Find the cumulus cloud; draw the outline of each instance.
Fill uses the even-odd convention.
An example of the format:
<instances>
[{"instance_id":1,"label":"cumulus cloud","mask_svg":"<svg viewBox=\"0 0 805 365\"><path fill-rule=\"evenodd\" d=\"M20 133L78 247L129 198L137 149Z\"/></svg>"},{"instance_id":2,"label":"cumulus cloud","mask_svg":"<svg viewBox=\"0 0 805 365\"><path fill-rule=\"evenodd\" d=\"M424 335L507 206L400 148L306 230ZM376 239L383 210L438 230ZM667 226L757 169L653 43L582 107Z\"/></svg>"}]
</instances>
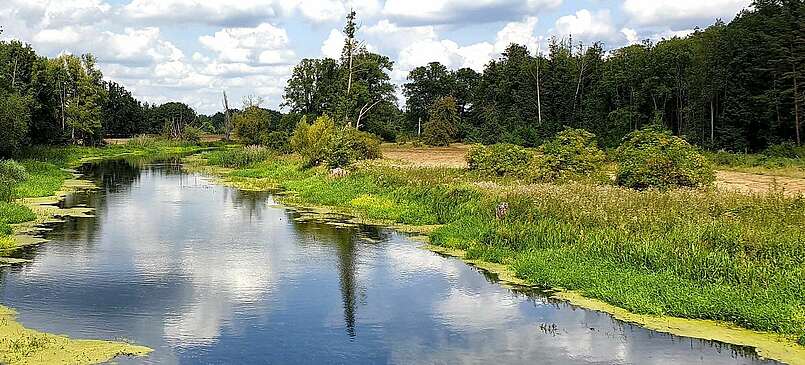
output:
<instances>
[{"instance_id":1,"label":"cumulus cloud","mask_svg":"<svg viewBox=\"0 0 805 365\"><path fill-rule=\"evenodd\" d=\"M199 43L218 54L218 59L223 62L254 64L279 64L290 63L295 57L294 52L290 48L288 36L286 30L267 23L263 23L253 28L224 28L213 35L199 36Z\"/></svg>"},{"instance_id":2,"label":"cumulus cloud","mask_svg":"<svg viewBox=\"0 0 805 365\"><path fill-rule=\"evenodd\" d=\"M637 0L624 0L623 9L630 18L631 22L640 25L660 25L667 26L672 25L692 27L703 22L708 23L718 18L729 20L737 13L751 4L751 0L655 0L651 1Z\"/></svg>"},{"instance_id":3,"label":"cumulus cloud","mask_svg":"<svg viewBox=\"0 0 805 365\"><path fill-rule=\"evenodd\" d=\"M610 41L617 39L619 34L614 27L609 10L601 10L596 12L592 12L586 9L582 9L573 14L560 17L556 22L556 30L561 36L571 35L587 41L609 40Z\"/></svg>"},{"instance_id":4,"label":"cumulus cloud","mask_svg":"<svg viewBox=\"0 0 805 365\"><path fill-rule=\"evenodd\" d=\"M123 15L137 21L182 23L196 23L218 25L253 25L261 19L275 17L278 12L278 5L270 0L241 0L228 2L201 0L133 0L123 8Z\"/></svg>"},{"instance_id":5,"label":"cumulus cloud","mask_svg":"<svg viewBox=\"0 0 805 365\"><path fill-rule=\"evenodd\" d=\"M539 40L535 34L536 28L538 21L538 17L526 17L523 21L517 22L511 22L505 25L496 35L495 47L495 51L499 53L503 52L510 44L514 43L527 46L532 51L537 49Z\"/></svg>"},{"instance_id":6,"label":"cumulus cloud","mask_svg":"<svg viewBox=\"0 0 805 365\"><path fill-rule=\"evenodd\" d=\"M411 25L416 24L446 24L484 22L504 21L520 18L524 14L532 13L543 10L555 8L562 4L562 0L387 0L383 9L382 14L401 24Z\"/></svg>"}]
</instances>

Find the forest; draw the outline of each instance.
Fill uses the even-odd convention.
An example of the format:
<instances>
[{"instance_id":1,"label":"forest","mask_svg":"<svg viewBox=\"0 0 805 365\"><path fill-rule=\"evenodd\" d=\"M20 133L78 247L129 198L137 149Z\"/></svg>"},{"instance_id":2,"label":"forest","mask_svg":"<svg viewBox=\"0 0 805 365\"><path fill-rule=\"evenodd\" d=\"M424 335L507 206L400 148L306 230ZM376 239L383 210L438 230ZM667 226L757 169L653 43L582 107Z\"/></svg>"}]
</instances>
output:
<instances>
[{"instance_id":1,"label":"forest","mask_svg":"<svg viewBox=\"0 0 805 365\"><path fill-rule=\"evenodd\" d=\"M337 121L374 134L387 141L412 139L427 132L432 108L442 98L454 108L458 119L446 132L447 141L515 144L534 147L567 127L584 129L597 135L601 147L616 147L626 134L647 125L661 125L691 143L710 150L756 152L778 144L801 144L803 99L802 75L805 59L805 5L799 0L757 0L728 24L719 21L688 36L640 43L608 51L603 43L584 44L571 38L551 39L543 52L512 43L500 57L489 62L481 73L468 68L452 70L437 62L413 68L401 90L406 100L397 101L395 87L389 75L395 65L387 56L371 53L357 37L356 13L350 14L344 33L347 37L341 59L303 59L295 66L286 86L282 106L286 112L263 109L254 97L240 108L257 107L260 111L247 118L263 132L291 132L302 116L328 115ZM42 144L99 144L104 137L129 137L142 134L196 135L201 132L229 134L239 110L227 104L226 109L211 116L199 115L185 103L173 102L155 106L136 100L124 86L104 79L92 55L65 55L54 58L41 57L28 45L18 41L0 42L0 127L0 155L9 156L23 146Z\"/></svg>"}]
</instances>

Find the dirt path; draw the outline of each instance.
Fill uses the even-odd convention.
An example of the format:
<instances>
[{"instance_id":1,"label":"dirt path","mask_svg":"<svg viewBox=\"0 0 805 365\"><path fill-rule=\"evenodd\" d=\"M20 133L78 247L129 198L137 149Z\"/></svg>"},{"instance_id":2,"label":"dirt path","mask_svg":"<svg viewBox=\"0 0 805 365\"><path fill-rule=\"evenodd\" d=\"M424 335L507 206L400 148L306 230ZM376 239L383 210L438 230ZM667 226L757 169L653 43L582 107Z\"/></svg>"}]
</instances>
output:
<instances>
[{"instance_id":1,"label":"dirt path","mask_svg":"<svg viewBox=\"0 0 805 365\"><path fill-rule=\"evenodd\" d=\"M767 192L773 189L782 189L786 195L792 195L805 194L805 179L780 176L766 175L729 171L717 171L716 185L720 188L748 193L762 193Z\"/></svg>"}]
</instances>

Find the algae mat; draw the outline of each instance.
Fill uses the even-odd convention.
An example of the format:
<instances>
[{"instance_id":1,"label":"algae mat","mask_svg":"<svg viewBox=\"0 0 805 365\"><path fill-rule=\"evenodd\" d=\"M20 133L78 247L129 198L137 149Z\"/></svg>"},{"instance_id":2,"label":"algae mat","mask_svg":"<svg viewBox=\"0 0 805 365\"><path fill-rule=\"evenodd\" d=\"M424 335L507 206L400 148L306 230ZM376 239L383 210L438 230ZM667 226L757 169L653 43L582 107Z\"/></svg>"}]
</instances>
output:
<instances>
[{"instance_id":1,"label":"algae mat","mask_svg":"<svg viewBox=\"0 0 805 365\"><path fill-rule=\"evenodd\" d=\"M75 340L64 336L45 333L23 327L15 318L16 314L13 310L0 305L0 363L12 365L20 364L95 364L105 362L121 355L136 356L144 356L152 352L150 348L119 342L96 340Z\"/></svg>"}]
</instances>

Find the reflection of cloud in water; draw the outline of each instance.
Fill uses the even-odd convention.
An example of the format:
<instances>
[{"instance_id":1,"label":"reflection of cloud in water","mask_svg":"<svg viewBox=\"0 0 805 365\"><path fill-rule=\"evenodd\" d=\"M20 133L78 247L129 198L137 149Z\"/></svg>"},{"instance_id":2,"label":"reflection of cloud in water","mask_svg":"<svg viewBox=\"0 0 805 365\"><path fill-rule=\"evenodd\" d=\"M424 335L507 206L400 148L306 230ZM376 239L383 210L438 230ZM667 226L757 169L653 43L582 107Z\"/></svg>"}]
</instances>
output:
<instances>
[{"instance_id":1,"label":"reflection of cloud in water","mask_svg":"<svg viewBox=\"0 0 805 365\"><path fill-rule=\"evenodd\" d=\"M447 325L457 329L477 331L504 327L510 322L522 318L518 305L521 300L508 293L493 291L485 291L481 293L469 292L464 287L452 287L444 300L435 303L434 314Z\"/></svg>"}]
</instances>

